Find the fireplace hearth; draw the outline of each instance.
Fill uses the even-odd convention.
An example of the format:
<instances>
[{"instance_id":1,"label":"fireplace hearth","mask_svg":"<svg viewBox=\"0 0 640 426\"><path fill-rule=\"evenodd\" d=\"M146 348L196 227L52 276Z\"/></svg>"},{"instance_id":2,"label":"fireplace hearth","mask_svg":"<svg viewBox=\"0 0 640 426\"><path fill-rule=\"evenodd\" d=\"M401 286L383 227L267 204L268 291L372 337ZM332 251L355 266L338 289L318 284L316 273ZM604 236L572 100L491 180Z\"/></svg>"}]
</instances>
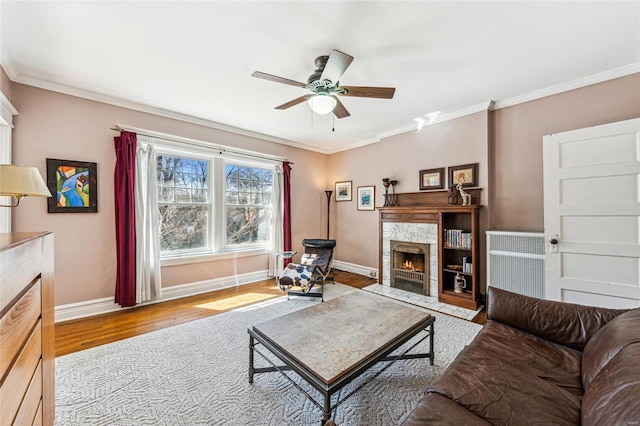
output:
<instances>
[{"instance_id":1,"label":"fireplace hearth","mask_svg":"<svg viewBox=\"0 0 640 426\"><path fill-rule=\"evenodd\" d=\"M390 281L390 286L417 294L430 296L429 271L429 266L430 244L402 241L390 240L390 264L391 268Z\"/></svg>"}]
</instances>

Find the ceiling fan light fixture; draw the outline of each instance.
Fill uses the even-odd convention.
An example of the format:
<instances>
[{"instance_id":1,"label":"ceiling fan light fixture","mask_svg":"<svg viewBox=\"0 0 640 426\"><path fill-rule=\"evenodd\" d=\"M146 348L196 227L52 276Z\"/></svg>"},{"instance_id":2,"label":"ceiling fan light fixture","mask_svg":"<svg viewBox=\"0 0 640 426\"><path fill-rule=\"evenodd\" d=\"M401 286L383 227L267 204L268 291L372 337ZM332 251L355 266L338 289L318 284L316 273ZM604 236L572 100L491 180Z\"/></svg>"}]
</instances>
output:
<instances>
[{"instance_id":1,"label":"ceiling fan light fixture","mask_svg":"<svg viewBox=\"0 0 640 426\"><path fill-rule=\"evenodd\" d=\"M309 106L314 113L321 115L325 115L331 112L335 107L337 103L335 99L331 96L324 94L317 94L310 97L308 101Z\"/></svg>"}]
</instances>

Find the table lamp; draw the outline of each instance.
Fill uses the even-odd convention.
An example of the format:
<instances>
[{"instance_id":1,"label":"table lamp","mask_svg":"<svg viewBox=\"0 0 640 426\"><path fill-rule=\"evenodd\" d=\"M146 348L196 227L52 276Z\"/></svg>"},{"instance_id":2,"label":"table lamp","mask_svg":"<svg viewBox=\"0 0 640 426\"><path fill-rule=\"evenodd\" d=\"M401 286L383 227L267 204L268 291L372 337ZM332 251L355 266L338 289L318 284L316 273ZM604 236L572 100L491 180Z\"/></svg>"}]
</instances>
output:
<instances>
[{"instance_id":1,"label":"table lamp","mask_svg":"<svg viewBox=\"0 0 640 426\"><path fill-rule=\"evenodd\" d=\"M0 207L17 207L23 197L29 196L44 197L50 197L52 196L37 168L31 167L1 164L0 167L0 196L13 196L16 200L15 204L7 205L0 205Z\"/></svg>"}]
</instances>

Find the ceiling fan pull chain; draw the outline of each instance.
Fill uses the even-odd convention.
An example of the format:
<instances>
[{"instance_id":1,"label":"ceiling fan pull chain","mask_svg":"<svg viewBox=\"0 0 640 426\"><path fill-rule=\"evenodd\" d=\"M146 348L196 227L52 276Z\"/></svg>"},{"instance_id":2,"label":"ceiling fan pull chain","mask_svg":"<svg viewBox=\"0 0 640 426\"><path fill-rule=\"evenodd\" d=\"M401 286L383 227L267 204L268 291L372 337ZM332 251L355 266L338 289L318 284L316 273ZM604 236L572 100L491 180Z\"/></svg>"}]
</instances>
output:
<instances>
[{"instance_id":1,"label":"ceiling fan pull chain","mask_svg":"<svg viewBox=\"0 0 640 426\"><path fill-rule=\"evenodd\" d=\"M332 132L335 132L335 114L332 114Z\"/></svg>"}]
</instances>

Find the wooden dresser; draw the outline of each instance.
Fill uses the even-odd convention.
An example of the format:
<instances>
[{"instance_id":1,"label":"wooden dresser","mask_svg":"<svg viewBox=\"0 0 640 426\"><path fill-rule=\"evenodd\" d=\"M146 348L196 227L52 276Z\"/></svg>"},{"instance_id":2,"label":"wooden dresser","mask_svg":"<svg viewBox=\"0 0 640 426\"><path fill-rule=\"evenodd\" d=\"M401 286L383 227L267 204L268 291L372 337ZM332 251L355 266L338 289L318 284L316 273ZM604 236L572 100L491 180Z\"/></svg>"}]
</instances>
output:
<instances>
[{"instance_id":1,"label":"wooden dresser","mask_svg":"<svg viewBox=\"0 0 640 426\"><path fill-rule=\"evenodd\" d=\"M0 235L0 425L53 425L55 410L54 390L55 364L54 294L53 281L54 258L53 233L13 233Z\"/></svg>"}]
</instances>

